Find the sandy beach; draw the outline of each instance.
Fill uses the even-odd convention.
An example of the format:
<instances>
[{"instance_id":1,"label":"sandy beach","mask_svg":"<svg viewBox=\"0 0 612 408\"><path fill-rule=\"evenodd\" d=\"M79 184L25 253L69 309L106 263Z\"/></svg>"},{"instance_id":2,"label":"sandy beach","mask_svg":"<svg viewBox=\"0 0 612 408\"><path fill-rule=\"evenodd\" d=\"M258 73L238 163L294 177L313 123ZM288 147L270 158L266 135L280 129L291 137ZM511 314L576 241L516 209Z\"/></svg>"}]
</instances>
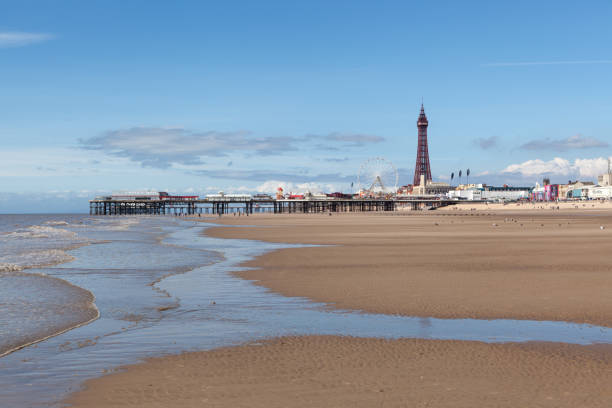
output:
<instances>
[{"instance_id":1,"label":"sandy beach","mask_svg":"<svg viewBox=\"0 0 612 408\"><path fill-rule=\"evenodd\" d=\"M241 217L224 217L220 223L259 226L255 228L213 228L207 233L216 237L256 239L267 241L329 245L321 247L286 249L269 253L247 264L257 269L239 275L287 296L302 296L341 308L379 313L448 318L555 320L612 326L612 298L608 289L612 286L612 211L530 211L500 212L488 211L464 212L449 210L441 213L434 212L400 215L396 213L383 214L293 215Z\"/></svg>"},{"instance_id":2,"label":"sandy beach","mask_svg":"<svg viewBox=\"0 0 612 408\"><path fill-rule=\"evenodd\" d=\"M595 346L587 347L558 344L489 344L473 342L440 341L411 339L391 341L387 340L338 337L294 337L273 340L265 343L151 359L146 363L128 367L125 371L88 382L86 390L73 395L68 402L75 407L288 407L484 407L609 407L612 403L612 389L608 386L612 380L612 353L609 347Z\"/></svg>"},{"instance_id":3,"label":"sandy beach","mask_svg":"<svg viewBox=\"0 0 612 408\"><path fill-rule=\"evenodd\" d=\"M209 229L206 233L218 237L323 245L314 247L284 249L265 254L247 264L255 269L238 275L287 296L303 296L338 308L388 314L453 318L554 320L612 326L612 253L609 249L612 236L612 214L609 210L543 209L520 208L513 211L475 210L449 210L423 213L265 215L246 217L226 216L212 221L229 225ZM189 406L231 407L408 406L421 407L606 407L612 405L612 349L610 345L583 346L553 343L488 343L413 339L393 340L352 338L332 336L306 336L275 339L262 343L151 359L120 372L87 382L84 390L73 395L68 402L77 407L146 407ZM254 226L239 229L235 225Z\"/></svg>"}]
</instances>

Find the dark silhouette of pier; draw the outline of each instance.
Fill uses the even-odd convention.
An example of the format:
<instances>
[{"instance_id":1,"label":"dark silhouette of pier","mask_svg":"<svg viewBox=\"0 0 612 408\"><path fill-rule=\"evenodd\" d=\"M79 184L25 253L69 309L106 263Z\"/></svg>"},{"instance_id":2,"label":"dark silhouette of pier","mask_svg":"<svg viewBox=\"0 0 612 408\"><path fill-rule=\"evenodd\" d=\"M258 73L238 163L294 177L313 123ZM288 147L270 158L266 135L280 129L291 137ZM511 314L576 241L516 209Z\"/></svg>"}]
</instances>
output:
<instances>
[{"instance_id":1,"label":"dark silhouette of pier","mask_svg":"<svg viewBox=\"0 0 612 408\"><path fill-rule=\"evenodd\" d=\"M90 215L183 215L240 213L244 214L265 213L283 214L292 213L358 212L391 211L408 208L412 210L431 209L454 204L458 201L435 197L416 197L412 198L369 198L347 199L329 199L325 200L309 199L210 199L168 200L129 200L95 199L89 201Z\"/></svg>"}]
</instances>

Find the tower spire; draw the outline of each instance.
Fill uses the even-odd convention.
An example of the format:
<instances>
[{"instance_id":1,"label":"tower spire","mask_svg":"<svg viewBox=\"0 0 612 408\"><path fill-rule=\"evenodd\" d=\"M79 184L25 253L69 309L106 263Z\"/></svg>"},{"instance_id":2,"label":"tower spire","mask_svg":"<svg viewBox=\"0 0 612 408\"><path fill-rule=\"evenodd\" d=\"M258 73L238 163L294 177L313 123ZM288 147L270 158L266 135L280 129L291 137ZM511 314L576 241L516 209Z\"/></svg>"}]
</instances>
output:
<instances>
[{"instance_id":1,"label":"tower spire","mask_svg":"<svg viewBox=\"0 0 612 408\"><path fill-rule=\"evenodd\" d=\"M421 180L421 176L424 176L425 183L432 180L428 149L427 133L428 121L424 110L424 106L422 102L421 110L417 120L418 136L417 156L416 161L413 185L420 185Z\"/></svg>"}]
</instances>

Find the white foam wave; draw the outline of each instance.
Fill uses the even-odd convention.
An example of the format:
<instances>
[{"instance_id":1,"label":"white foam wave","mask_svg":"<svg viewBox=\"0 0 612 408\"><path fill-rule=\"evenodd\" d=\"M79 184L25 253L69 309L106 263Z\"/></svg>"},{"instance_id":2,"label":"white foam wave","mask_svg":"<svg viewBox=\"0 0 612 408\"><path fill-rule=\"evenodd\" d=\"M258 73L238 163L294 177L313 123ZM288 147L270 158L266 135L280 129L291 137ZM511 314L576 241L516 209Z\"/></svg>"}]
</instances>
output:
<instances>
[{"instance_id":1,"label":"white foam wave","mask_svg":"<svg viewBox=\"0 0 612 408\"><path fill-rule=\"evenodd\" d=\"M62 250L56 249L26 252L16 254L12 254L0 257L0 271L12 272L21 270L25 268L30 268L54 265L71 261L75 259L75 258Z\"/></svg>"},{"instance_id":2,"label":"white foam wave","mask_svg":"<svg viewBox=\"0 0 612 408\"><path fill-rule=\"evenodd\" d=\"M97 220L98 222L95 228L98 230L113 231L122 231L127 230L131 227L140 223L140 220L136 218L127 218L123 219L115 219L107 220L101 221L103 220Z\"/></svg>"},{"instance_id":3,"label":"white foam wave","mask_svg":"<svg viewBox=\"0 0 612 408\"><path fill-rule=\"evenodd\" d=\"M64 221L59 221L52 220L44 222L45 225L68 225L68 222Z\"/></svg>"},{"instance_id":4,"label":"white foam wave","mask_svg":"<svg viewBox=\"0 0 612 408\"><path fill-rule=\"evenodd\" d=\"M24 269L23 268L22 266L21 266L9 263L0 263L0 273L13 272L18 272Z\"/></svg>"},{"instance_id":5,"label":"white foam wave","mask_svg":"<svg viewBox=\"0 0 612 408\"><path fill-rule=\"evenodd\" d=\"M36 225L4 234L1 238L8 239L26 239L37 238L72 239L76 238L77 234L68 230L41 225L43 226Z\"/></svg>"}]
</instances>

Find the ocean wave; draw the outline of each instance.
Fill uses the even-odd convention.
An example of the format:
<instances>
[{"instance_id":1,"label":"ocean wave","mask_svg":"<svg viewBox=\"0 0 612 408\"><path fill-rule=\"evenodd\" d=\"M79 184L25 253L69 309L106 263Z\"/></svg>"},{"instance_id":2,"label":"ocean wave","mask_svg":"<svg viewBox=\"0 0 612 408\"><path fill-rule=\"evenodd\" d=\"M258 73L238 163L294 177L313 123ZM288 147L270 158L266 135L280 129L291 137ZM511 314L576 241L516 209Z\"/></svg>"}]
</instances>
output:
<instances>
[{"instance_id":1,"label":"ocean wave","mask_svg":"<svg viewBox=\"0 0 612 408\"><path fill-rule=\"evenodd\" d=\"M14 272L18 272L23 270L23 267L15 264L7 263L0 263L0 274L3 273Z\"/></svg>"},{"instance_id":2,"label":"ocean wave","mask_svg":"<svg viewBox=\"0 0 612 408\"><path fill-rule=\"evenodd\" d=\"M45 225L68 225L68 222L64 221L61 221L52 220L44 222Z\"/></svg>"},{"instance_id":3,"label":"ocean wave","mask_svg":"<svg viewBox=\"0 0 612 408\"><path fill-rule=\"evenodd\" d=\"M127 230L131 227L140 223L140 220L136 218L125 218L123 219L115 219L105 220L95 219L94 222L95 222L94 227L96 230L111 231L122 231Z\"/></svg>"},{"instance_id":4,"label":"ocean wave","mask_svg":"<svg viewBox=\"0 0 612 408\"><path fill-rule=\"evenodd\" d=\"M28 268L32 268L55 265L71 261L75 259L75 258L64 251L59 249L50 249L48 250L31 251L7 255L0 257L0 271L8 272L19 271Z\"/></svg>"},{"instance_id":5,"label":"ocean wave","mask_svg":"<svg viewBox=\"0 0 612 408\"><path fill-rule=\"evenodd\" d=\"M3 234L1 238L4 240L11 239L34 239L38 238L69 239L74 239L78 235L74 232L63 229L42 225L36 225Z\"/></svg>"}]
</instances>

